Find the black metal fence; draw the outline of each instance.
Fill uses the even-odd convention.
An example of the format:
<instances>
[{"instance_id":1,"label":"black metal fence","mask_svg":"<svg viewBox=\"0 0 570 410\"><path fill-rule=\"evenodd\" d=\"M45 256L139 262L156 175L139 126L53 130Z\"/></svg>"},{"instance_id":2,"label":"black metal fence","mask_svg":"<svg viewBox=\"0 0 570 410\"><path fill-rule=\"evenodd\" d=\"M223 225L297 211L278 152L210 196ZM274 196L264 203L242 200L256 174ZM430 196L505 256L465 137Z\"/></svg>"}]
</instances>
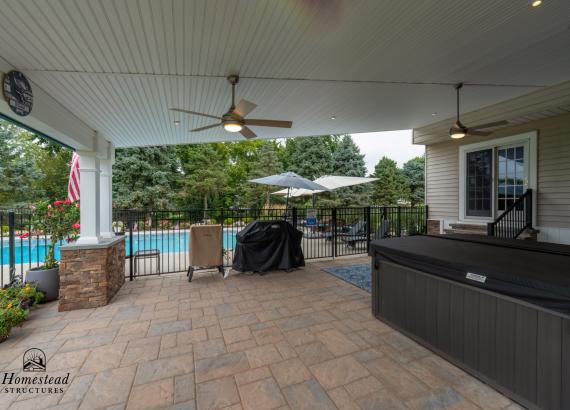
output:
<instances>
[{"instance_id":1,"label":"black metal fence","mask_svg":"<svg viewBox=\"0 0 570 410\"><path fill-rule=\"evenodd\" d=\"M221 224L223 229L224 265L231 266L237 233L253 220L272 220L285 218L303 233L302 248L306 259L327 258L368 253L370 240L396 236L422 234L426 232L427 207L362 207L330 208L294 208L285 213L284 209L224 209L202 210L113 210L113 228L118 235L125 235L127 262L126 272L133 277L185 271L188 267L189 233L191 224ZM32 215L30 210L13 211L0 211L0 242L2 249L0 260L0 279L4 285L27 270L42 265L48 238L34 233L31 225ZM59 253L56 249L56 258Z\"/></svg>"}]
</instances>

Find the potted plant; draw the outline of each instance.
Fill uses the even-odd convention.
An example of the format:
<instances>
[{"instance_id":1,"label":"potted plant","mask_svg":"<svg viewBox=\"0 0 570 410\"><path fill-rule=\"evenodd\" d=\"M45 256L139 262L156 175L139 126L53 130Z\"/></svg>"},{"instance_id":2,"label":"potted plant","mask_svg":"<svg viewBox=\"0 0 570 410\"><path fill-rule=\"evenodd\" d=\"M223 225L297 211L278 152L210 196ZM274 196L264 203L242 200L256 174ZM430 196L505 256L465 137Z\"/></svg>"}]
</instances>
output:
<instances>
[{"instance_id":1,"label":"potted plant","mask_svg":"<svg viewBox=\"0 0 570 410\"><path fill-rule=\"evenodd\" d=\"M33 214L32 225L34 232L42 232L46 237L46 252L43 265L27 271L26 276L26 282L36 283L39 290L45 294L44 301L51 301L57 299L59 295L59 263L55 256L55 248L57 244L61 244L65 240L69 242L76 240L79 234L79 203L72 204L68 199L64 201L44 202L38 203Z\"/></svg>"},{"instance_id":2,"label":"potted plant","mask_svg":"<svg viewBox=\"0 0 570 410\"><path fill-rule=\"evenodd\" d=\"M125 234L124 229L124 223L121 221L116 221L112 222L112 227L115 234L116 235L123 235Z\"/></svg>"}]
</instances>

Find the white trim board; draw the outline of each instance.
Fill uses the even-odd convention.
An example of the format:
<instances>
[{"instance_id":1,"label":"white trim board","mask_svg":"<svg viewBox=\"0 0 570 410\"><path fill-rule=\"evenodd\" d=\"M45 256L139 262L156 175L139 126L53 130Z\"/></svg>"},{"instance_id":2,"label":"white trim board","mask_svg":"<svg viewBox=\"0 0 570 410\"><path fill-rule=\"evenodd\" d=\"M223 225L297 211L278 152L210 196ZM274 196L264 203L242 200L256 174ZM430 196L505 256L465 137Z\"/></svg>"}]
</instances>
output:
<instances>
[{"instance_id":1,"label":"white trim board","mask_svg":"<svg viewBox=\"0 0 570 410\"><path fill-rule=\"evenodd\" d=\"M495 178L493 178L493 192L492 205L493 213L492 217L466 217L465 213L466 191L466 178L465 161L466 153L471 151L488 148L495 148L499 146L521 143L529 143L529 156L528 160L529 168L529 177L527 187L533 190L533 204L536 204L537 173L538 163L537 141L538 137L538 132L536 130L506 137L498 138L470 144L463 145L459 147L459 190L458 194L459 202L459 221L467 223L477 223L479 224L493 221L495 217L495 195L496 185ZM536 207L533 207L533 224L536 220Z\"/></svg>"}]
</instances>

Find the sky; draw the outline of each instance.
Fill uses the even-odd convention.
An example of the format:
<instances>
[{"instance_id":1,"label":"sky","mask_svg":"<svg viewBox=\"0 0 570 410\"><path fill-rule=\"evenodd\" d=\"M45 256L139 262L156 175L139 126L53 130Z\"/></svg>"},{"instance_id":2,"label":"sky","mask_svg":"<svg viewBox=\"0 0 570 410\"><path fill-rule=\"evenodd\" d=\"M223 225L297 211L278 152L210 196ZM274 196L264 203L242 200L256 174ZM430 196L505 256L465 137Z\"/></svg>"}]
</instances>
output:
<instances>
[{"instance_id":1,"label":"sky","mask_svg":"<svg viewBox=\"0 0 570 410\"><path fill-rule=\"evenodd\" d=\"M386 156L396 161L400 167L411 158L424 154L424 145L412 145L412 130L393 131L368 133L351 134L354 141L358 146L362 154L364 154L368 174L374 173L374 167L382 156Z\"/></svg>"}]
</instances>

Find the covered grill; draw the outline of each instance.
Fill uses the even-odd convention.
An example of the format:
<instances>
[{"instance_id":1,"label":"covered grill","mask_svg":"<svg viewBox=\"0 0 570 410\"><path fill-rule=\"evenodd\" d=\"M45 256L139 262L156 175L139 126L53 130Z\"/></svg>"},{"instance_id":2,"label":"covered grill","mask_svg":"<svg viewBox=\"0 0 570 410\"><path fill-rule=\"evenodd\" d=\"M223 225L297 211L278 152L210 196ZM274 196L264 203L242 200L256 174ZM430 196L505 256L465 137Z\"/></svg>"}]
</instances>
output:
<instances>
[{"instance_id":1,"label":"covered grill","mask_svg":"<svg viewBox=\"0 0 570 410\"><path fill-rule=\"evenodd\" d=\"M289 222L282 220L274 220L270 221L254 221L237 234L237 240L233 262L233 269L240 271L264 272L272 270L289 270L306 265L301 247L302 233L293 227Z\"/></svg>"}]
</instances>

